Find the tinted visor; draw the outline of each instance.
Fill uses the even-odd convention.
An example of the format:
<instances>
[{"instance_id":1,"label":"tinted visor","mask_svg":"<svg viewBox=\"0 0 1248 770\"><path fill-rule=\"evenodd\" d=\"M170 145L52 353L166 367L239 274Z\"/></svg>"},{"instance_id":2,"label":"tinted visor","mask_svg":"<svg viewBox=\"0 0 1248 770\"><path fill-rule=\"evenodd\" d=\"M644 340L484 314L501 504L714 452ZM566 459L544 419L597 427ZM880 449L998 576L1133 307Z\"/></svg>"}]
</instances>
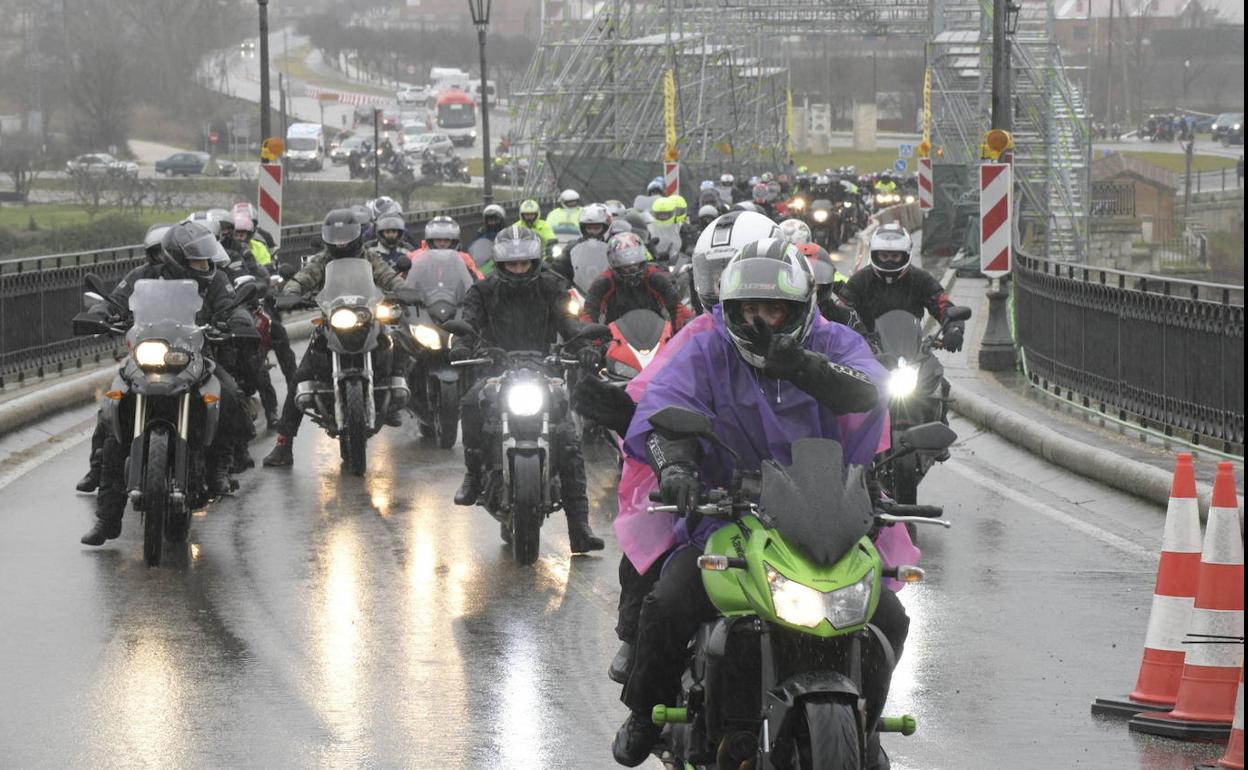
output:
<instances>
[{"instance_id":1,"label":"tinted visor","mask_svg":"<svg viewBox=\"0 0 1248 770\"><path fill-rule=\"evenodd\" d=\"M209 232L205 232L183 246L183 252L187 261L198 260L212 261L217 258L219 252L223 251L220 243Z\"/></svg>"},{"instance_id":2,"label":"tinted visor","mask_svg":"<svg viewBox=\"0 0 1248 770\"><path fill-rule=\"evenodd\" d=\"M325 224L322 229L322 241L328 245L343 246L351 243L361 236L362 230L359 222L337 222L329 224Z\"/></svg>"}]
</instances>

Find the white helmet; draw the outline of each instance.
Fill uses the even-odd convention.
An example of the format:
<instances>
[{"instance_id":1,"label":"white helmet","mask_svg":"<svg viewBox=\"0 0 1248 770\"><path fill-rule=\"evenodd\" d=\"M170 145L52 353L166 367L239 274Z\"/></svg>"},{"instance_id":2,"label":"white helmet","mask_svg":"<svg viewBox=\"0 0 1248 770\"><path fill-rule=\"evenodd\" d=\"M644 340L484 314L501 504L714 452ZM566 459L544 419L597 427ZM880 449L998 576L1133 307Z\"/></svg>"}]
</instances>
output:
<instances>
[{"instance_id":1,"label":"white helmet","mask_svg":"<svg viewBox=\"0 0 1248 770\"><path fill-rule=\"evenodd\" d=\"M613 218L606 205L599 203L592 203L582 208L578 218L578 223L582 236L586 238L592 237L605 240ZM602 225L602 232L595 236L590 236L586 231L586 227L593 225Z\"/></svg>"},{"instance_id":2,"label":"white helmet","mask_svg":"<svg viewBox=\"0 0 1248 770\"><path fill-rule=\"evenodd\" d=\"M461 235L461 228L455 220L448 216L441 215L433 218L426 224L424 232L424 240L428 243L435 239L439 240L444 239L452 242L452 248L457 248Z\"/></svg>"},{"instance_id":3,"label":"white helmet","mask_svg":"<svg viewBox=\"0 0 1248 770\"><path fill-rule=\"evenodd\" d=\"M794 245L799 245L810 243L812 239L812 234L808 225L803 221L791 218L784 221L779 224L781 236L784 240Z\"/></svg>"},{"instance_id":4,"label":"white helmet","mask_svg":"<svg viewBox=\"0 0 1248 770\"><path fill-rule=\"evenodd\" d=\"M559 202L562 207L567 208L574 208L579 207L581 202L579 193L573 189L569 188L562 191L559 196Z\"/></svg>"},{"instance_id":5,"label":"white helmet","mask_svg":"<svg viewBox=\"0 0 1248 770\"><path fill-rule=\"evenodd\" d=\"M779 237L779 228L773 221L761 214L749 211L731 211L718 217L703 229L694 248L692 258L692 269L695 289L704 308L710 308L719 302L719 280L725 266L745 245L766 238Z\"/></svg>"},{"instance_id":6,"label":"white helmet","mask_svg":"<svg viewBox=\"0 0 1248 770\"><path fill-rule=\"evenodd\" d=\"M889 283L903 276L909 269L913 244L911 236L899 223L894 222L879 226L871 237L869 248L872 267L877 275Z\"/></svg>"}]
</instances>

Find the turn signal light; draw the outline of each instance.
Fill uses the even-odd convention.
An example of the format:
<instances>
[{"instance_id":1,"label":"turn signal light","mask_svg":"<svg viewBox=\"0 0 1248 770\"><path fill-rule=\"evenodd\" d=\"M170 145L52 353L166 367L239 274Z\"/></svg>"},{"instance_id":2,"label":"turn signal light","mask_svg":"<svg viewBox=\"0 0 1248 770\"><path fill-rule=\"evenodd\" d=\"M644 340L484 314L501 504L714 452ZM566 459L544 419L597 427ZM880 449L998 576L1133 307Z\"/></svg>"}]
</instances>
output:
<instances>
[{"instance_id":1,"label":"turn signal light","mask_svg":"<svg viewBox=\"0 0 1248 770\"><path fill-rule=\"evenodd\" d=\"M117 390L111 390L104 393L105 397L115 401L120 401L122 398L122 393Z\"/></svg>"},{"instance_id":2,"label":"turn signal light","mask_svg":"<svg viewBox=\"0 0 1248 770\"><path fill-rule=\"evenodd\" d=\"M211 405L217 403L220 399L218 395L212 394L203 394L202 400L205 405Z\"/></svg>"}]
</instances>

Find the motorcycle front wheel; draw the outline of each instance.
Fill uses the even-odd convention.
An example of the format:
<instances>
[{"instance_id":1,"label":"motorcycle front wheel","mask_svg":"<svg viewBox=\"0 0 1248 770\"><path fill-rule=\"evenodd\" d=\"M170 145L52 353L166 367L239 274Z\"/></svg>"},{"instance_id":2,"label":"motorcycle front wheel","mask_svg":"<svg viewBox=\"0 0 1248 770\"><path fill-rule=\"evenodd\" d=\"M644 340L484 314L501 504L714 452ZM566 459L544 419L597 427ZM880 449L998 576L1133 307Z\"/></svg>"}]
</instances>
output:
<instances>
[{"instance_id":1,"label":"motorcycle front wheel","mask_svg":"<svg viewBox=\"0 0 1248 770\"><path fill-rule=\"evenodd\" d=\"M343 459L347 469L352 475L363 476L366 470L367 459L366 454L367 431L363 387L363 383L358 380L350 380L344 386L345 407L344 412L345 424L339 438Z\"/></svg>"},{"instance_id":2,"label":"motorcycle front wheel","mask_svg":"<svg viewBox=\"0 0 1248 770\"><path fill-rule=\"evenodd\" d=\"M435 420L436 439L439 447L443 449L452 449L457 440L460 402L459 387L458 382L443 382L439 381Z\"/></svg>"},{"instance_id":3,"label":"motorcycle front wheel","mask_svg":"<svg viewBox=\"0 0 1248 770\"><path fill-rule=\"evenodd\" d=\"M803 705L802 722L797 726L793 739L796 745L791 766L795 770L862 770L862 757L858 724L854 711L848 703L825 700L808 700Z\"/></svg>"},{"instance_id":4,"label":"motorcycle front wheel","mask_svg":"<svg viewBox=\"0 0 1248 770\"><path fill-rule=\"evenodd\" d=\"M540 539L541 515L539 510L542 478L540 459L533 455L517 455L512 460L512 482L511 515L512 532L511 543L514 562L521 565L531 564L537 560Z\"/></svg>"},{"instance_id":5,"label":"motorcycle front wheel","mask_svg":"<svg viewBox=\"0 0 1248 770\"><path fill-rule=\"evenodd\" d=\"M150 567L159 566L162 558L165 522L169 512L169 436L165 428L154 428L148 436L147 456L142 490L144 529L144 542L143 551L146 564Z\"/></svg>"}]
</instances>

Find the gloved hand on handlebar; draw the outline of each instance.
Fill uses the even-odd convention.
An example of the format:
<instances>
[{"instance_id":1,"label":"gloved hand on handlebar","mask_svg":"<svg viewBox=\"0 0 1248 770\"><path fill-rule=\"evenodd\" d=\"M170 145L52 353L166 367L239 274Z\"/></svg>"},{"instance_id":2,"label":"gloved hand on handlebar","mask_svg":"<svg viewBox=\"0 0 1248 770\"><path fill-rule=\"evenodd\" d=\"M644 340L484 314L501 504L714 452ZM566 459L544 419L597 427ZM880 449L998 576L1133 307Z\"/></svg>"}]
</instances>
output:
<instances>
[{"instance_id":1,"label":"gloved hand on handlebar","mask_svg":"<svg viewBox=\"0 0 1248 770\"><path fill-rule=\"evenodd\" d=\"M661 471L659 479L659 489L665 503L677 507L679 515L686 516L693 513L701 498L701 484L697 471L693 466L682 463L667 466Z\"/></svg>"},{"instance_id":2,"label":"gloved hand on handlebar","mask_svg":"<svg viewBox=\"0 0 1248 770\"><path fill-rule=\"evenodd\" d=\"M474 353L470 348L462 346L454 346L449 352L449 359L453 362L468 360L474 357Z\"/></svg>"},{"instance_id":3,"label":"gloved hand on handlebar","mask_svg":"<svg viewBox=\"0 0 1248 770\"><path fill-rule=\"evenodd\" d=\"M962 349L964 340L964 323L960 321L948 323L944 328L942 335L942 344L944 349L953 352L957 352Z\"/></svg>"},{"instance_id":4,"label":"gloved hand on handlebar","mask_svg":"<svg viewBox=\"0 0 1248 770\"><path fill-rule=\"evenodd\" d=\"M581 367L588 373L596 373L602 366L602 353L600 349L591 344L585 344L578 352L577 357Z\"/></svg>"}]
</instances>

